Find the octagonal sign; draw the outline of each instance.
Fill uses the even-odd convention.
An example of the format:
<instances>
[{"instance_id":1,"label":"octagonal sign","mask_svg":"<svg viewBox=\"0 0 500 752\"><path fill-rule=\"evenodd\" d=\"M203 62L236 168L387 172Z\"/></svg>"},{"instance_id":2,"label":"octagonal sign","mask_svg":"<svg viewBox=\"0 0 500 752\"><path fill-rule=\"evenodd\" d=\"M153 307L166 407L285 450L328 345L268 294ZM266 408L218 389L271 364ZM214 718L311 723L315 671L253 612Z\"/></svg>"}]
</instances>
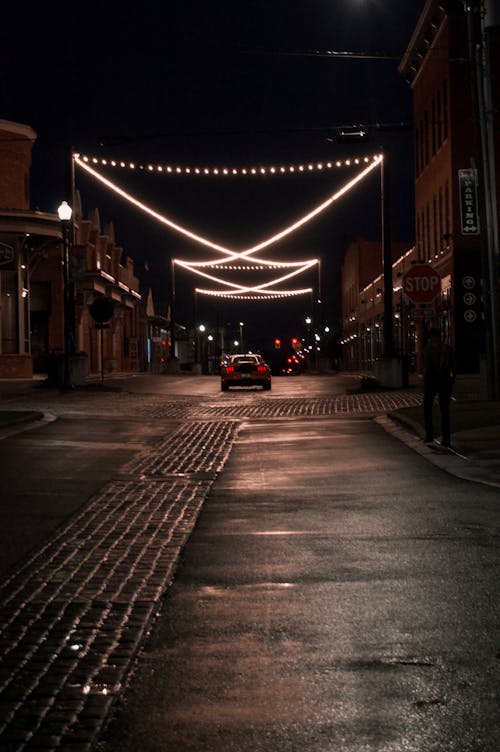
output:
<instances>
[{"instance_id":1,"label":"octagonal sign","mask_svg":"<svg viewBox=\"0 0 500 752\"><path fill-rule=\"evenodd\" d=\"M433 301L439 293L441 289L441 277L429 264L415 264L403 275L402 282L403 291L412 302L417 303L429 303Z\"/></svg>"}]
</instances>

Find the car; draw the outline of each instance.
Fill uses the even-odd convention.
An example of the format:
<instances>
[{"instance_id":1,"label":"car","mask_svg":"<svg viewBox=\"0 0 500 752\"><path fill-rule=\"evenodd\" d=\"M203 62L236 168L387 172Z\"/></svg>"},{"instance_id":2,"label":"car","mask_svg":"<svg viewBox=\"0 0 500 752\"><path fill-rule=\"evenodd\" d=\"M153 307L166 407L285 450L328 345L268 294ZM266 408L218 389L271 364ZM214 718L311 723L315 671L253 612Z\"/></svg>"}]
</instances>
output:
<instances>
[{"instance_id":1,"label":"car","mask_svg":"<svg viewBox=\"0 0 500 752\"><path fill-rule=\"evenodd\" d=\"M265 390L271 390L271 370L260 354L248 353L246 354L237 354L231 355L227 363L221 365L221 391L227 391L230 387L253 386L260 386Z\"/></svg>"}]
</instances>

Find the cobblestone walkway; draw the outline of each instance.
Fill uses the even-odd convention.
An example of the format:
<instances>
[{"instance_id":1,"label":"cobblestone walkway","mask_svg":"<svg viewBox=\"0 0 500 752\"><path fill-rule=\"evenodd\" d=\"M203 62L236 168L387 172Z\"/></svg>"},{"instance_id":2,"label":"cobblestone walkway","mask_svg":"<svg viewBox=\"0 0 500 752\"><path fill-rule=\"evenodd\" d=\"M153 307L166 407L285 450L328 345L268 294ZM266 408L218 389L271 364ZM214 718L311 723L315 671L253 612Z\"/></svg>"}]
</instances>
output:
<instances>
[{"instance_id":1,"label":"cobblestone walkway","mask_svg":"<svg viewBox=\"0 0 500 752\"><path fill-rule=\"evenodd\" d=\"M52 749L89 750L116 694L120 691L133 659L153 621L161 599L171 581L180 552L190 533L217 472L222 468L239 426L233 421L186 424L149 454L123 468L122 477L108 484L43 547L0 587L0 746L2 750Z\"/></svg>"},{"instance_id":2,"label":"cobblestone walkway","mask_svg":"<svg viewBox=\"0 0 500 752\"><path fill-rule=\"evenodd\" d=\"M366 415L378 414L404 407L408 407L421 404L422 396L414 391L397 391L399 392L368 393L327 397L308 397L301 399L292 398L288 399L267 397L261 400L241 401L242 393L234 394L234 401L221 401L203 406L197 409L202 410L204 415L213 415L237 418L302 417L345 415L361 414Z\"/></svg>"}]
</instances>

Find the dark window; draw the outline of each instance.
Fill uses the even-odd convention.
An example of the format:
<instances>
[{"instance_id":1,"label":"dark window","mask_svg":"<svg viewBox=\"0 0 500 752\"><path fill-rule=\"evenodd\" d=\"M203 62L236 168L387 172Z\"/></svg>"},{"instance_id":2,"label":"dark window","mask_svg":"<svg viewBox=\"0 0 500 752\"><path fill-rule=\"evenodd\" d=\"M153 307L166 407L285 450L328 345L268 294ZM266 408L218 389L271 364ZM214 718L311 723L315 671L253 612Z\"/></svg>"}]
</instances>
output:
<instances>
[{"instance_id":1,"label":"dark window","mask_svg":"<svg viewBox=\"0 0 500 752\"><path fill-rule=\"evenodd\" d=\"M426 259L430 258L431 248L431 243L430 220L430 205L427 201L426 208L426 245L425 249L426 253Z\"/></svg>"},{"instance_id":2,"label":"dark window","mask_svg":"<svg viewBox=\"0 0 500 752\"><path fill-rule=\"evenodd\" d=\"M437 208L437 203L436 196L434 193L433 200L433 248L432 250L434 254L437 253L438 245L438 231Z\"/></svg>"},{"instance_id":3,"label":"dark window","mask_svg":"<svg viewBox=\"0 0 500 752\"><path fill-rule=\"evenodd\" d=\"M417 127L415 130L415 173L417 177L420 173L420 157L419 152L420 146L419 131Z\"/></svg>"},{"instance_id":4,"label":"dark window","mask_svg":"<svg viewBox=\"0 0 500 752\"><path fill-rule=\"evenodd\" d=\"M447 79L443 83L443 139L446 139L448 136L448 88Z\"/></svg>"},{"instance_id":5,"label":"dark window","mask_svg":"<svg viewBox=\"0 0 500 752\"><path fill-rule=\"evenodd\" d=\"M436 111L435 102L432 98L431 107L431 141L432 155L435 155L436 151L436 133L437 129L436 116Z\"/></svg>"},{"instance_id":6,"label":"dark window","mask_svg":"<svg viewBox=\"0 0 500 752\"><path fill-rule=\"evenodd\" d=\"M429 122L427 109L424 113L424 164L427 165L429 161Z\"/></svg>"},{"instance_id":7,"label":"dark window","mask_svg":"<svg viewBox=\"0 0 500 752\"><path fill-rule=\"evenodd\" d=\"M446 180L445 189L445 234L447 238L447 245L449 245L450 237L450 229L451 225L450 218L450 203L449 188L449 184Z\"/></svg>"},{"instance_id":8,"label":"dark window","mask_svg":"<svg viewBox=\"0 0 500 752\"><path fill-rule=\"evenodd\" d=\"M442 91L438 90L437 95L437 111L436 115L437 119L437 147L440 148L442 141L442 111L441 96L441 92Z\"/></svg>"}]
</instances>

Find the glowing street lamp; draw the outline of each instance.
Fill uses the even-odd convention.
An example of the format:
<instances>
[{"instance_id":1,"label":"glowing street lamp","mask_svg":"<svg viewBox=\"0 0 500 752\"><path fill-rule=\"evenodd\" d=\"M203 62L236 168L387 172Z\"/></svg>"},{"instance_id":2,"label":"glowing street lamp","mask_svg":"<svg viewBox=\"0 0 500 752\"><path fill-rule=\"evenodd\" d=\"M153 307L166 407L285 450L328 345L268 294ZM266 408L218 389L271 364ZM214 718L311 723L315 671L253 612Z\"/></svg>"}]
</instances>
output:
<instances>
[{"instance_id":1,"label":"glowing street lamp","mask_svg":"<svg viewBox=\"0 0 500 752\"><path fill-rule=\"evenodd\" d=\"M68 389L71 385L70 378L69 354L73 343L72 320L72 307L70 277L70 232L72 213L72 209L66 201L63 201L58 208L58 215L61 223L63 244L63 281L64 317L64 372L63 387Z\"/></svg>"}]
</instances>

